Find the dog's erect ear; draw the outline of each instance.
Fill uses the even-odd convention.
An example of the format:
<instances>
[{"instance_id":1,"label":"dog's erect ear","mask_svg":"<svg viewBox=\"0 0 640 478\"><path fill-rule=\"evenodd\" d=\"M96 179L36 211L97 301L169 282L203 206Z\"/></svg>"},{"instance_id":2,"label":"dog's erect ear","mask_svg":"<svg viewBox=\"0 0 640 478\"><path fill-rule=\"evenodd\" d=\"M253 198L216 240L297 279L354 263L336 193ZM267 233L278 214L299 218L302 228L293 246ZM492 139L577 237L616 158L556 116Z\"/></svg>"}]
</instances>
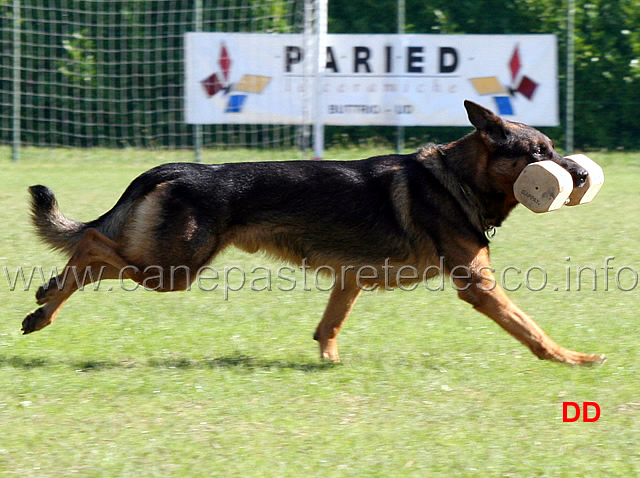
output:
<instances>
[{"instance_id":1,"label":"dog's erect ear","mask_svg":"<svg viewBox=\"0 0 640 478\"><path fill-rule=\"evenodd\" d=\"M468 100L464 100L464 105L471 123L477 130L486 133L489 139L495 142L503 142L507 137L508 133L505 127L503 120L488 109L482 106Z\"/></svg>"}]
</instances>

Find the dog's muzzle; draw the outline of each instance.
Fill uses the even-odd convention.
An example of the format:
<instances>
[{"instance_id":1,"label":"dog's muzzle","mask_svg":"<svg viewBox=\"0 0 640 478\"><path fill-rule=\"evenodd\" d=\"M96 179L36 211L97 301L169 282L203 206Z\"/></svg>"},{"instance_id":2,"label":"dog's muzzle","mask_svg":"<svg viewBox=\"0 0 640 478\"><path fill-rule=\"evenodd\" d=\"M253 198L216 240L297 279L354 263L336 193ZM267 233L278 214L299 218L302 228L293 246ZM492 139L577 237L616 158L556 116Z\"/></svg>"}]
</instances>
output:
<instances>
[{"instance_id":1,"label":"dog's muzzle","mask_svg":"<svg viewBox=\"0 0 640 478\"><path fill-rule=\"evenodd\" d=\"M570 173L573 179L574 187L582 187L586 182L588 175L588 171L584 168L572 160L567 158L561 157L560 159L555 161L556 162Z\"/></svg>"}]
</instances>

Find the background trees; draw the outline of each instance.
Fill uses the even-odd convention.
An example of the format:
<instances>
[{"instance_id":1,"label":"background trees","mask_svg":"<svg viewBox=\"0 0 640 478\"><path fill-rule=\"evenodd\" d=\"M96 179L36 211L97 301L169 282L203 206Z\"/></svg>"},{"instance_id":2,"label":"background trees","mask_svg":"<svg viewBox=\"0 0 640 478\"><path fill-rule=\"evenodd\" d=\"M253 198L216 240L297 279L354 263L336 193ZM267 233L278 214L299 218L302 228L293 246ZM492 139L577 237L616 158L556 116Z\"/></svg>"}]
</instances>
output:
<instances>
[{"instance_id":1,"label":"background trees","mask_svg":"<svg viewBox=\"0 0 640 478\"><path fill-rule=\"evenodd\" d=\"M192 2L129 0L94 2L51 0L44 9L39 2L22 1L22 36L21 93L23 124L22 141L35 145L64 144L83 147L132 145L136 146L191 147L193 139L192 128L182 123L183 33L194 29L196 18ZM640 0L576 0L575 143L576 149L613 148L639 149L640 143ZM561 114L564 107L567 0L406 0L406 33L555 33L559 39ZM303 1L286 0L204 0L203 31L258 31L291 32L300 31ZM329 33L393 33L397 31L397 0L329 0ZM13 0L0 0L0 143L11 143ZM328 144L352 143L375 137L393 143L396 128L381 127L327 128ZM459 128L406 128L407 144L445 141L460 136ZM561 145L565 129L561 126L547 131ZM72 139L62 144L55 141L65 130L71 131Z\"/></svg>"}]
</instances>

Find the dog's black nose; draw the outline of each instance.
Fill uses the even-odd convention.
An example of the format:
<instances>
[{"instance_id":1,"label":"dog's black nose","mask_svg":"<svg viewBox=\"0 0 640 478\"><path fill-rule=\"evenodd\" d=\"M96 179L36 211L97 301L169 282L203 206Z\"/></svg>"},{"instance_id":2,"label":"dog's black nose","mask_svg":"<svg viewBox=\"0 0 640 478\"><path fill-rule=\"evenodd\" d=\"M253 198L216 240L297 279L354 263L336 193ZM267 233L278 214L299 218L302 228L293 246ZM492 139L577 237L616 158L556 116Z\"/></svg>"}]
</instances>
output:
<instances>
[{"instance_id":1,"label":"dog's black nose","mask_svg":"<svg viewBox=\"0 0 640 478\"><path fill-rule=\"evenodd\" d=\"M577 172L577 186L580 187L584 186L586 182L588 175L588 173L586 169L580 168Z\"/></svg>"}]
</instances>

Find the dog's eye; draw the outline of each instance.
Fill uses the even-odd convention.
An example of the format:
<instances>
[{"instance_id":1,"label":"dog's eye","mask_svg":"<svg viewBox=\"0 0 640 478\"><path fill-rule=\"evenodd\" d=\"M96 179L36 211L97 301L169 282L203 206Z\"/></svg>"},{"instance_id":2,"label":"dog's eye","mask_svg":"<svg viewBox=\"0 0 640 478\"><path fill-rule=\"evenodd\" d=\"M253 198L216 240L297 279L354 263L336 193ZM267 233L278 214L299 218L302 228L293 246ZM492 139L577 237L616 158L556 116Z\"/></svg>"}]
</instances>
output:
<instances>
[{"instance_id":1,"label":"dog's eye","mask_svg":"<svg viewBox=\"0 0 640 478\"><path fill-rule=\"evenodd\" d=\"M539 146L535 148L534 152L534 156L539 157L545 157L547 153L547 148L544 146Z\"/></svg>"}]
</instances>

